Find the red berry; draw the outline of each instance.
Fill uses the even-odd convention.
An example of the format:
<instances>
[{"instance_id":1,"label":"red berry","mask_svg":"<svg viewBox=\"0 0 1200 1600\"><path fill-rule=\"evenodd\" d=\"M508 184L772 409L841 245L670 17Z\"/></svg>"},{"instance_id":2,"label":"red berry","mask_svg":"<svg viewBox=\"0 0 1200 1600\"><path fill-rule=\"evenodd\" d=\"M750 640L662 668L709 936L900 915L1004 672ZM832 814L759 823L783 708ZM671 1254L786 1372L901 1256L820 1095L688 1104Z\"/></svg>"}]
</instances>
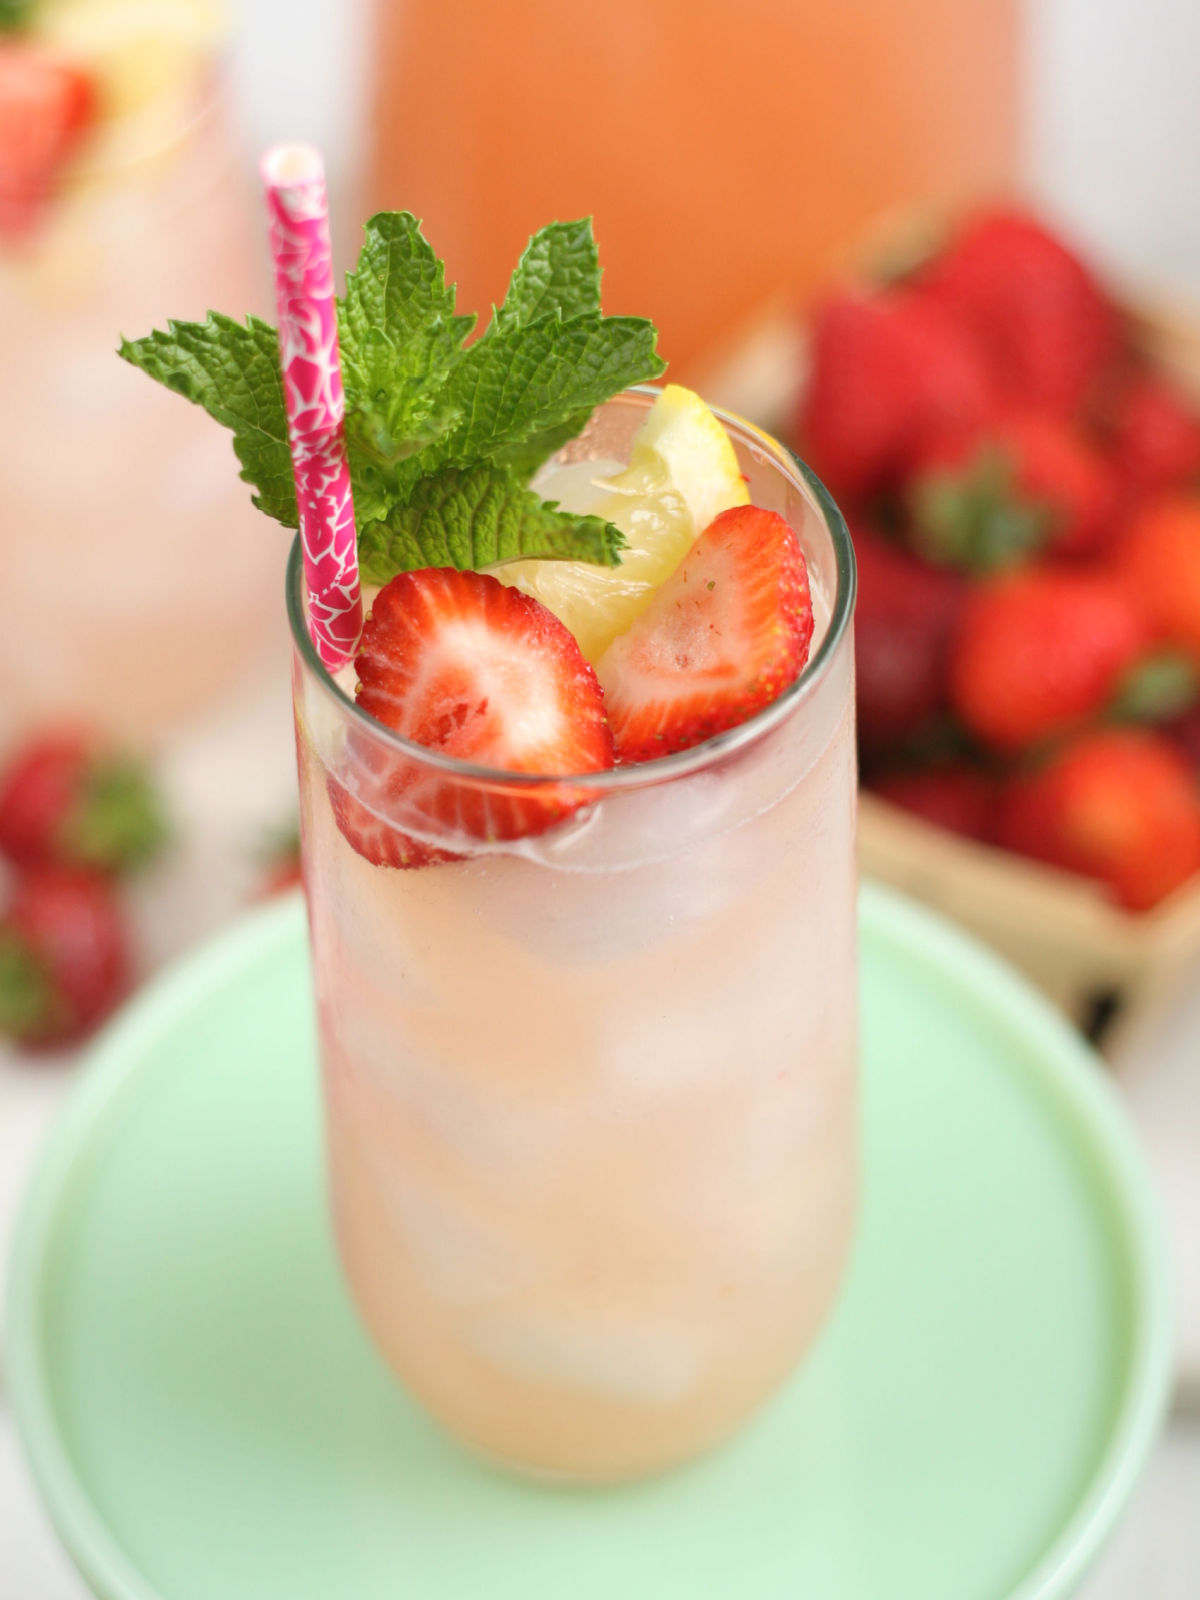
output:
<instances>
[{"instance_id":1,"label":"red berry","mask_svg":"<svg viewBox=\"0 0 1200 1600\"><path fill-rule=\"evenodd\" d=\"M984 365L969 335L929 299L909 291L835 297L816 313L813 328L812 371L795 428L814 467L835 493L853 499L896 480L928 437L943 432L951 422L969 428L987 413L992 399Z\"/></svg>"},{"instance_id":2,"label":"red berry","mask_svg":"<svg viewBox=\"0 0 1200 1600\"><path fill-rule=\"evenodd\" d=\"M298 858L290 862L281 862L270 868L264 877L260 889L260 898L269 898L283 894L303 883L301 862Z\"/></svg>"},{"instance_id":3,"label":"red berry","mask_svg":"<svg viewBox=\"0 0 1200 1600\"><path fill-rule=\"evenodd\" d=\"M166 832L160 800L142 764L102 747L93 737L78 729L63 729L40 735L18 748L0 774L0 852L20 867L58 863L115 872L138 866L154 855L162 845Z\"/></svg>"},{"instance_id":4,"label":"red berry","mask_svg":"<svg viewBox=\"0 0 1200 1600\"><path fill-rule=\"evenodd\" d=\"M950 694L952 705L968 728L984 743L1004 751L1018 751L1065 732L1104 709L1144 645L1144 627L1122 587L1104 575L1033 569L980 584L966 601L950 659Z\"/></svg>"},{"instance_id":5,"label":"red berry","mask_svg":"<svg viewBox=\"0 0 1200 1600\"><path fill-rule=\"evenodd\" d=\"M1185 651L1200 663L1200 498L1177 493L1156 499L1135 512L1125 528L1116 551L1116 565L1119 576L1140 608L1155 639Z\"/></svg>"},{"instance_id":6,"label":"red berry","mask_svg":"<svg viewBox=\"0 0 1200 1600\"><path fill-rule=\"evenodd\" d=\"M1132 485L1144 490L1177 488L1200 475L1200 418L1196 407L1180 389L1159 373L1137 373L1117 398L1111 420L1113 435L1113 455L1118 470Z\"/></svg>"},{"instance_id":7,"label":"red berry","mask_svg":"<svg viewBox=\"0 0 1200 1600\"><path fill-rule=\"evenodd\" d=\"M261 853L262 873L256 898L265 899L283 893L302 883L301 843L298 824L294 820L273 831Z\"/></svg>"},{"instance_id":8,"label":"red berry","mask_svg":"<svg viewBox=\"0 0 1200 1600\"><path fill-rule=\"evenodd\" d=\"M93 93L89 79L77 68L26 42L0 41L0 234L17 234L31 227L53 190L61 167L72 152L92 113Z\"/></svg>"},{"instance_id":9,"label":"red berry","mask_svg":"<svg viewBox=\"0 0 1200 1600\"><path fill-rule=\"evenodd\" d=\"M945 709L947 662L950 640L966 589L959 574L928 566L864 527L853 530L858 570L858 598L855 623L858 735L864 757L880 756L906 744Z\"/></svg>"},{"instance_id":10,"label":"red berry","mask_svg":"<svg viewBox=\"0 0 1200 1600\"><path fill-rule=\"evenodd\" d=\"M1107 541L1114 520L1117 488L1112 468L1076 425L1048 412L1025 409L1003 413L969 436L958 431L931 446L915 472L909 495L914 537L923 553L968 571L983 572L1014 564L1044 546L1067 557L1092 554Z\"/></svg>"},{"instance_id":11,"label":"red berry","mask_svg":"<svg viewBox=\"0 0 1200 1600\"><path fill-rule=\"evenodd\" d=\"M1200 869L1200 792L1184 758L1161 735L1141 730L1111 730L1088 735L1058 754L1036 774L1013 777L1001 803L998 838L1009 848L1105 883L1120 902L1131 910L1150 909Z\"/></svg>"},{"instance_id":12,"label":"red berry","mask_svg":"<svg viewBox=\"0 0 1200 1600\"><path fill-rule=\"evenodd\" d=\"M356 658L359 706L402 737L444 755L501 773L563 775L597 772L613 765L612 743L599 684L569 630L539 602L485 574L424 568L395 577L377 595ZM456 834L479 840L511 839L543 831L573 813L587 799L587 792L562 783L522 789L519 785L458 779L428 763L407 759L362 735L352 742L345 768L330 780L330 798L339 827L358 852L378 864L414 867L447 854L406 835L404 822L419 834Z\"/></svg>"},{"instance_id":13,"label":"red berry","mask_svg":"<svg viewBox=\"0 0 1200 1600\"><path fill-rule=\"evenodd\" d=\"M994 781L985 774L966 766L956 765L888 774L873 781L871 787L884 798L935 826L986 843L994 837L996 793Z\"/></svg>"},{"instance_id":14,"label":"red berry","mask_svg":"<svg viewBox=\"0 0 1200 1600\"><path fill-rule=\"evenodd\" d=\"M1200 783L1200 706L1193 706L1164 726L1163 731L1183 756Z\"/></svg>"},{"instance_id":15,"label":"red berry","mask_svg":"<svg viewBox=\"0 0 1200 1600\"><path fill-rule=\"evenodd\" d=\"M0 776L0 849L14 864L29 865L51 861L58 855L58 835L84 787L92 755L92 742L84 733L64 730L31 741L14 755Z\"/></svg>"},{"instance_id":16,"label":"red berry","mask_svg":"<svg viewBox=\"0 0 1200 1600\"><path fill-rule=\"evenodd\" d=\"M109 882L96 875L57 867L37 869L21 878L0 925L0 1030L28 1047L44 1047L73 1043L85 1036L111 1012L130 986L130 957L125 917Z\"/></svg>"},{"instance_id":17,"label":"red berry","mask_svg":"<svg viewBox=\"0 0 1200 1600\"><path fill-rule=\"evenodd\" d=\"M1069 414L1087 399L1118 347L1119 330L1115 312L1088 268L1064 243L1033 218L1021 212L998 210L973 218L923 273L922 280L929 292L961 318L984 348L996 381L1008 399Z\"/></svg>"},{"instance_id":18,"label":"red berry","mask_svg":"<svg viewBox=\"0 0 1200 1600\"><path fill-rule=\"evenodd\" d=\"M795 534L782 515L747 505L724 510L704 531L631 628L613 642L598 664L619 760L645 761L696 745L749 719L774 700L797 678L807 658L814 627L806 564Z\"/></svg>"},{"instance_id":19,"label":"red berry","mask_svg":"<svg viewBox=\"0 0 1200 1600\"><path fill-rule=\"evenodd\" d=\"M432 828L432 824L416 815L407 801L418 773L413 765L387 751L375 740L355 731L350 737L338 774L327 777L327 792L337 827L358 853L374 865L410 869L459 858L454 853L439 848L403 830L402 823L411 828L423 821Z\"/></svg>"}]
</instances>

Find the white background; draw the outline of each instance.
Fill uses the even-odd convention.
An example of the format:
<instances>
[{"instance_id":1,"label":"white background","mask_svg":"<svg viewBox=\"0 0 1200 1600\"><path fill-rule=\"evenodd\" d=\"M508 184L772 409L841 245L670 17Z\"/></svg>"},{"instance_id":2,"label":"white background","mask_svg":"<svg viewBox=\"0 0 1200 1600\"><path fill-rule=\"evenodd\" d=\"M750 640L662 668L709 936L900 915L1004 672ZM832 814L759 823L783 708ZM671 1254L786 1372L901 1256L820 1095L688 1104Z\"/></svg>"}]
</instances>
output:
<instances>
[{"instance_id":1,"label":"white background","mask_svg":"<svg viewBox=\"0 0 1200 1600\"><path fill-rule=\"evenodd\" d=\"M1027 0L1026 174L1032 190L1123 278L1200 304L1200 211L1193 177L1200 166L1200 0ZM256 149L276 139L302 137L320 144L327 153L332 187L347 191L361 146L363 22L372 0L233 0L244 26L236 64L249 140ZM1200 1425L1176 1418L1118 1539L1085 1589L1083 1600L1194 1600L1200 1588ZM58 1550L27 1479L12 1430L0 1406L0 1600L83 1600L84 1590ZM19 1180L61 1087L51 1079L39 1084L25 1075L20 1092L0 1099L0 1235L6 1233ZM1194 1032L1176 1037L1177 1061L1194 1070L1200 1047ZM1179 1119L1153 1094L1154 1112L1165 1125ZM469 18L471 6L493 0L443 0Z\"/></svg>"}]
</instances>

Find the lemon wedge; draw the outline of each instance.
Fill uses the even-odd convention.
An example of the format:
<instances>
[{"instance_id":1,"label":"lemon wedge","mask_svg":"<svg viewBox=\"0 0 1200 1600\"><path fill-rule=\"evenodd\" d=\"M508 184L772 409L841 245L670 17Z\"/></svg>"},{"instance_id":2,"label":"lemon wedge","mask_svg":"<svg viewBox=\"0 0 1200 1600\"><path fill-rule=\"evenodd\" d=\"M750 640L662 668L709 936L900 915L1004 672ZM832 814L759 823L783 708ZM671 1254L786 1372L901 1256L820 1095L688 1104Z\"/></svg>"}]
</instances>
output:
<instances>
[{"instance_id":1,"label":"lemon wedge","mask_svg":"<svg viewBox=\"0 0 1200 1600\"><path fill-rule=\"evenodd\" d=\"M645 608L654 592L678 566L696 538L721 510L748 502L748 493L731 443L721 423L693 391L672 384L655 401L634 440L629 466L611 477L589 480L589 494L580 498L550 482L547 492L569 509L588 512L611 521L627 536L620 567L608 568L570 561L522 561L494 569L497 577L540 600L571 630L588 660L595 662L616 636L625 632Z\"/></svg>"}]
</instances>

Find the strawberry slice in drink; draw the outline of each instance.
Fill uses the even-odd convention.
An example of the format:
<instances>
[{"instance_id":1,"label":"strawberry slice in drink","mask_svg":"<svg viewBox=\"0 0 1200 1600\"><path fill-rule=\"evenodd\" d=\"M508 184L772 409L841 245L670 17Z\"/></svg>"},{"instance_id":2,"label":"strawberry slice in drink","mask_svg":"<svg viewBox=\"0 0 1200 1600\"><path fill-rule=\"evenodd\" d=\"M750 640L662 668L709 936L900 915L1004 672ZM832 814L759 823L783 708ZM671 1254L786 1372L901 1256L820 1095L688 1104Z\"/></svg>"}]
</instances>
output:
<instances>
[{"instance_id":1,"label":"strawberry slice in drink","mask_svg":"<svg viewBox=\"0 0 1200 1600\"><path fill-rule=\"evenodd\" d=\"M806 563L794 531L780 514L751 506L736 506L715 518L633 626L611 644L598 665L618 758L628 762L649 760L691 747L742 723L776 699L798 676L807 659L814 626Z\"/></svg>"},{"instance_id":2,"label":"strawberry slice in drink","mask_svg":"<svg viewBox=\"0 0 1200 1600\"><path fill-rule=\"evenodd\" d=\"M337 826L354 850L374 865L409 869L459 857L402 830L392 818L402 814L412 827L417 822L407 814L406 797L418 773L414 765L384 749L376 739L356 730L350 733L346 755L337 773L327 777L327 793Z\"/></svg>"},{"instance_id":3,"label":"strawberry slice in drink","mask_svg":"<svg viewBox=\"0 0 1200 1600\"><path fill-rule=\"evenodd\" d=\"M398 575L379 592L365 627L356 661L359 707L408 740L456 760L507 773L569 777L612 767L613 747L599 684L569 630L541 603L489 575L448 569L423 569ZM588 798L587 792L566 782L524 787L458 778L432 764L391 751L363 734L351 743L344 767L328 781L331 804L341 832L357 851L375 864L410 868L452 856L432 839L499 841L539 834L573 814Z\"/></svg>"}]
</instances>

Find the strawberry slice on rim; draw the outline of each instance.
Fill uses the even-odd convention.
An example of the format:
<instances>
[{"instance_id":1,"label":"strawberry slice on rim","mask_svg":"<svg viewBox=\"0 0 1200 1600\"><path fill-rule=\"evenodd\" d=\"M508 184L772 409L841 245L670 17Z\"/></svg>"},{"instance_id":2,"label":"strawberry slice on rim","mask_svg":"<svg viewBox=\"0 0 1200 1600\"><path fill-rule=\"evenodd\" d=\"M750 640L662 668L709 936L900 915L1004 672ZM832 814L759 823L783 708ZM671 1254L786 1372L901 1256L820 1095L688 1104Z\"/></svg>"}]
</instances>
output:
<instances>
[{"instance_id":1,"label":"strawberry slice on rim","mask_svg":"<svg viewBox=\"0 0 1200 1600\"><path fill-rule=\"evenodd\" d=\"M413 868L460 858L455 854L435 846L403 830L390 818L401 814L411 827L417 823L406 810L406 794L413 786L414 768L357 729L349 735L346 756L338 774L327 775L327 794L338 829L357 852L374 865L401 868Z\"/></svg>"},{"instance_id":2,"label":"strawberry slice on rim","mask_svg":"<svg viewBox=\"0 0 1200 1600\"><path fill-rule=\"evenodd\" d=\"M52 192L59 173L93 114L94 96L91 80L79 68L46 51L22 42L0 40L0 235L17 235L31 228Z\"/></svg>"},{"instance_id":3,"label":"strawberry slice on rim","mask_svg":"<svg viewBox=\"0 0 1200 1600\"><path fill-rule=\"evenodd\" d=\"M461 761L507 773L567 776L603 770L613 765L613 746L599 683L569 630L541 603L485 574L446 568L400 573L378 593L365 627L356 661L358 706L406 739ZM357 851L376 864L409 867L452 858L452 853L427 841L432 837L498 842L538 834L567 818L589 799L587 791L563 782L528 788L458 778L432 765L388 750L359 733L351 740L345 769L329 779L330 800L339 829Z\"/></svg>"},{"instance_id":4,"label":"strawberry slice on rim","mask_svg":"<svg viewBox=\"0 0 1200 1600\"><path fill-rule=\"evenodd\" d=\"M614 641L597 665L619 761L642 762L692 747L745 721L774 701L798 676L807 659L814 626L806 563L794 531L780 514L752 506L737 506L720 513L703 533L633 626Z\"/></svg>"}]
</instances>

